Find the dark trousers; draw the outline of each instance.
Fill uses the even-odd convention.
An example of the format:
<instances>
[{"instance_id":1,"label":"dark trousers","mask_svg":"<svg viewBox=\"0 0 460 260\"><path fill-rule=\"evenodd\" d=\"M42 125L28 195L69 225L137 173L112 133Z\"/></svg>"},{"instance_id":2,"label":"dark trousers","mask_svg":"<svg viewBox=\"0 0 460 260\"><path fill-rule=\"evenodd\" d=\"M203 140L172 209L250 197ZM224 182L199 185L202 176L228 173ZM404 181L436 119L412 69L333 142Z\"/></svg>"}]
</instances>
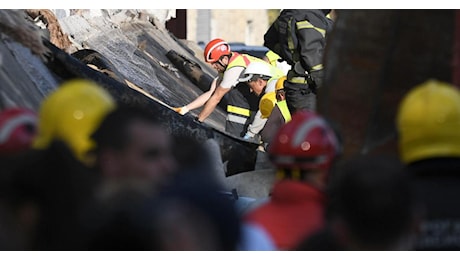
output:
<instances>
[{"instance_id":1,"label":"dark trousers","mask_svg":"<svg viewBox=\"0 0 460 260\"><path fill-rule=\"evenodd\" d=\"M316 111L316 94L313 93L308 86L308 84L302 84L287 82L285 82L284 87L286 99L286 102L292 115L297 111L303 109L311 110L312 111Z\"/></svg>"}]
</instances>

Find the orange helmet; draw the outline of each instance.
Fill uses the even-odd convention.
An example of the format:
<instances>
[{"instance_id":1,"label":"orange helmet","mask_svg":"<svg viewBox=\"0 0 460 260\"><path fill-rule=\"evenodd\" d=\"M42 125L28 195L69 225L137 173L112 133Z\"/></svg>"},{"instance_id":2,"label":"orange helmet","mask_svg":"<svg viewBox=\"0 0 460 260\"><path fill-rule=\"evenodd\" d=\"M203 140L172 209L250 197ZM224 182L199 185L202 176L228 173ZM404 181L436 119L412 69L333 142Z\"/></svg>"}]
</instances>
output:
<instances>
[{"instance_id":1,"label":"orange helmet","mask_svg":"<svg viewBox=\"0 0 460 260\"><path fill-rule=\"evenodd\" d=\"M294 114L291 121L283 125L278 131L268 148L269 157L276 167L284 169L300 169L304 170L317 169L328 170L333 160L340 152L340 143L335 131L331 128L323 118L314 112L305 110L301 110Z\"/></svg>"},{"instance_id":2,"label":"orange helmet","mask_svg":"<svg viewBox=\"0 0 460 260\"><path fill-rule=\"evenodd\" d=\"M38 114L33 111L26 108L9 108L0 112L0 155L4 155L15 154L26 150L32 146L33 140L37 133Z\"/></svg>"},{"instance_id":3,"label":"orange helmet","mask_svg":"<svg viewBox=\"0 0 460 260\"><path fill-rule=\"evenodd\" d=\"M224 55L229 55L231 51L230 46L227 42L222 39L218 38L211 40L206 46L204 50L204 58L207 63L212 63L216 62Z\"/></svg>"}]
</instances>

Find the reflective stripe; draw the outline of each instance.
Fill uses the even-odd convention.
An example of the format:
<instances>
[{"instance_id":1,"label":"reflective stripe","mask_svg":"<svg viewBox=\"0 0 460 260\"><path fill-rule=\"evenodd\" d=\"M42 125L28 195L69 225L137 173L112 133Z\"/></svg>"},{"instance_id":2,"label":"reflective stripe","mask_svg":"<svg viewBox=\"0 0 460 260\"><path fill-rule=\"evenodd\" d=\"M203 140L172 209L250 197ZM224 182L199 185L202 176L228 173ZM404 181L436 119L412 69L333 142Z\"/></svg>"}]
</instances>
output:
<instances>
[{"instance_id":1,"label":"reflective stripe","mask_svg":"<svg viewBox=\"0 0 460 260\"><path fill-rule=\"evenodd\" d=\"M319 70L323 69L323 64L319 64L314 66L310 69L313 71L315 70Z\"/></svg>"},{"instance_id":2,"label":"reflective stripe","mask_svg":"<svg viewBox=\"0 0 460 260\"><path fill-rule=\"evenodd\" d=\"M3 126L0 131L0 144L2 144L6 142L10 137L13 133L16 128L26 124L29 124L36 125L37 121L36 117L32 115L24 114L26 115L21 115L14 118L6 122Z\"/></svg>"},{"instance_id":3,"label":"reflective stripe","mask_svg":"<svg viewBox=\"0 0 460 260\"><path fill-rule=\"evenodd\" d=\"M245 125L247 120L247 118L245 117L237 116L239 115L228 114L226 120L232 122L239 123L237 124Z\"/></svg>"},{"instance_id":4,"label":"reflective stripe","mask_svg":"<svg viewBox=\"0 0 460 260\"><path fill-rule=\"evenodd\" d=\"M324 29L319 28L314 26L309 22L305 20L306 21L301 21L296 23L296 26L298 30L305 29L314 29L320 33L324 38L326 34L326 30Z\"/></svg>"},{"instance_id":5,"label":"reflective stripe","mask_svg":"<svg viewBox=\"0 0 460 260\"><path fill-rule=\"evenodd\" d=\"M301 180L301 176L300 169L292 169L291 172L291 178L294 180Z\"/></svg>"},{"instance_id":6,"label":"reflective stripe","mask_svg":"<svg viewBox=\"0 0 460 260\"><path fill-rule=\"evenodd\" d=\"M227 108L227 112L232 113L243 116L248 117L250 116L250 110L246 108L236 107L237 106L228 105Z\"/></svg>"},{"instance_id":7,"label":"reflective stripe","mask_svg":"<svg viewBox=\"0 0 460 260\"><path fill-rule=\"evenodd\" d=\"M291 51L295 50L295 47L297 46L294 45L293 36L291 35L290 34L288 38L287 36L288 48L291 52L293 52ZM292 19L294 18L290 18L288 22L288 25L287 32L291 32L295 31L291 28L292 23ZM291 34L293 34L292 32ZM292 53L291 54L292 56Z\"/></svg>"},{"instance_id":8,"label":"reflective stripe","mask_svg":"<svg viewBox=\"0 0 460 260\"><path fill-rule=\"evenodd\" d=\"M291 119L291 114L288 108L286 100L282 100L282 101L277 102L277 105L282 115L285 120L285 123L289 122Z\"/></svg>"},{"instance_id":9,"label":"reflective stripe","mask_svg":"<svg viewBox=\"0 0 460 260\"><path fill-rule=\"evenodd\" d=\"M305 77L293 77L287 80L289 81L287 82L302 84L308 84L308 83Z\"/></svg>"},{"instance_id":10,"label":"reflective stripe","mask_svg":"<svg viewBox=\"0 0 460 260\"><path fill-rule=\"evenodd\" d=\"M280 180L285 178L285 174L284 170L280 169L279 168L276 172L276 179Z\"/></svg>"}]
</instances>

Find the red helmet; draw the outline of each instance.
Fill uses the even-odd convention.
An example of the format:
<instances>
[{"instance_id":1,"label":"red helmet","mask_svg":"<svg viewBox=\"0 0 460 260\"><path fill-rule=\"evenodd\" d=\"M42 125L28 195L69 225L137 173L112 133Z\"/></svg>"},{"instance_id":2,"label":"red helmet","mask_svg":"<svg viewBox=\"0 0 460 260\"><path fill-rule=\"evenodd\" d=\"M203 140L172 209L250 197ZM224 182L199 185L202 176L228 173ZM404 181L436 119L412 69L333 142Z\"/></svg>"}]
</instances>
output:
<instances>
[{"instance_id":1,"label":"red helmet","mask_svg":"<svg viewBox=\"0 0 460 260\"><path fill-rule=\"evenodd\" d=\"M37 132L37 123L38 118L37 113L26 108L8 108L0 112L0 155L8 155L18 153L26 150L31 147L34 138Z\"/></svg>"},{"instance_id":2,"label":"red helmet","mask_svg":"<svg viewBox=\"0 0 460 260\"><path fill-rule=\"evenodd\" d=\"M314 112L303 110L294 114L291 121L283 125L278 131L270 145L268 151L270 159L276 167L286 169L301 169L305 170L316 169L328 170L332 161L340 152L340 143L336 134L323 118Z\"/></svg>"},{"instance_id":3,"label":"red helmet","mask_svg":"<svg viewBox=\"0 0 460 260\"><path fill-rule=\"evenodd\" d=\"M230 46L227 42L222 39L218 38L211 40L206 46L204 50L204 58L206 62L211 63L217 62L223 55L229 55L231 51Z\"/></svg>"}]
</instances>

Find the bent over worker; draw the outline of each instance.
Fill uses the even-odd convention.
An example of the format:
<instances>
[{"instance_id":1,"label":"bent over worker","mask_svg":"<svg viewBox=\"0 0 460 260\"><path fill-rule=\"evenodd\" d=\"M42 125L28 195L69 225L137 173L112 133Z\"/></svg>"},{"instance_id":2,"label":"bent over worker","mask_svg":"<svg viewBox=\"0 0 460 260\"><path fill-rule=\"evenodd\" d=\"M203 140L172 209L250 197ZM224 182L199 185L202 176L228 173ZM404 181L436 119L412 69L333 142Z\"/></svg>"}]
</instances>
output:
<instances>
[{"instance_id":1,"label":"bent over worker","mask_svg":"<svg viewBox=\"0 0 460 260\"><path fill-rule=\"evenodd\" d=\"M269 93L275 94L275 87L277 81L280 77L269 63L263 62L253 62L247 66L242 75L239 79L239 82L245 82L250 89L250 91L260 98ZM264 111L259 108L251 123L249 125L243 139L251 139L258 142L260 138L258 137L259 133L265 125L267 118L262 115Z\"/></svg>"},{"instance_id":2,"label":"bent over worker","mask_svg":"<svg viewBox=\"0 0 460 260\"><path fill-rule=\"evenodd\" d=\"M226 132L242 138L245 134L248 126L254 117L258 108L259 98L251 92L244 82L239 84L238 79L243 70L252 62L266 62L261 59L245 54L241 54L237 52L232 52L228 43L222 39L217 38L210 41L206 46L204 52L204 58L206 62L211 64L212 66L219 74L212 83L210 90L204 93L189 104L181 108L176 108L177 113L186 114L188 110L197 108L204 105L203 109L196 119L197 121L202 122L212 113L217 105L227 93L227 104ZM274 68L281 76L281 71L275 68Z\"/></svg>"}]
</instances>

